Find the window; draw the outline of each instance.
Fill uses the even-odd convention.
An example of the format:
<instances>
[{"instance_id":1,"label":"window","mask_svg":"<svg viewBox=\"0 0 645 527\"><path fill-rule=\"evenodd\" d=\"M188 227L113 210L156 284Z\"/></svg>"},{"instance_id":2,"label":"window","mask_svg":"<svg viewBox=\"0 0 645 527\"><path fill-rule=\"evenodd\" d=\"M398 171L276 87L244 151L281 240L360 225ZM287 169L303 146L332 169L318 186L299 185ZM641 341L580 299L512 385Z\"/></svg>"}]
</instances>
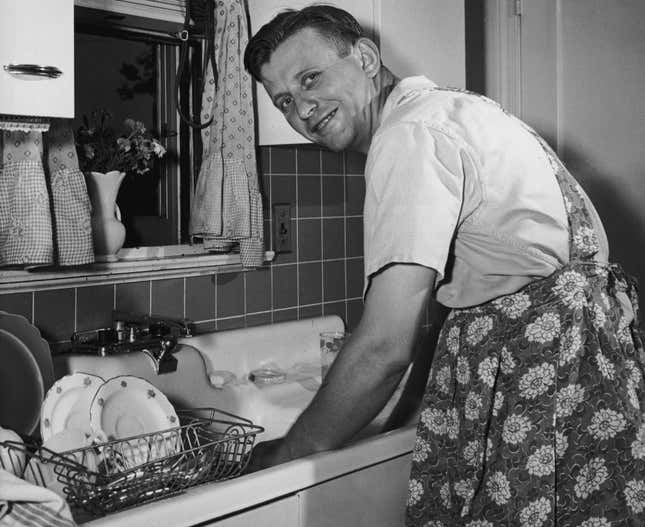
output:
<instances>
[{"instance_id":1,"label":"window","mask_svg":"<svg viewBox=\"0 0 645 527\"><path fill-rule=\"evenodd\" d=\"M125 247L153 246L189 243L188 230L191 190L199 168L201 147L199 130L194 130L179 119L176 109L175 84L180 53L179 41L171 35L123 28L104 23L81 23L77 21L75 35L75 130L96 108L103 108L112 114L112 124L118 129L126 118L140 120L161 137L167 152L162 162L155 164L155 169L145 175L127 174L121 187L117 202L127 234ZM185 115L192 101L199 101L201 96L194 89L201 83L188 81L192 76L185 72L180 90L182 108ZM190 43L189 69L198 64L196 74L200 74L200 43Z\"/></svg>"}]
</instances>

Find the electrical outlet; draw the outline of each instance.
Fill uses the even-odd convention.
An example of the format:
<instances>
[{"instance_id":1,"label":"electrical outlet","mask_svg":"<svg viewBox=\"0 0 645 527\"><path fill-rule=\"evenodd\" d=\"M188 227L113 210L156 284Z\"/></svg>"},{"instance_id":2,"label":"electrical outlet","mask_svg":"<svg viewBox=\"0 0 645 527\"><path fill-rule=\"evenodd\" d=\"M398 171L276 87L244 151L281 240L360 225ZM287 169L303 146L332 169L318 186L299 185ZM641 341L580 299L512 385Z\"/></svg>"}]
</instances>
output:
<instances>
[{"instance_id":1,"label":"electrical outlet","mask_svg":"<svg viewBox=\"0 0 645 527\"><path fill-rule=\"evenodd\" d=\"M275 253L284 253L292 251L292 235L290 210L291 206L287 203L273 204L273 232L274 236L273 245L273 249Z\"/></svg>"}]
</instances>

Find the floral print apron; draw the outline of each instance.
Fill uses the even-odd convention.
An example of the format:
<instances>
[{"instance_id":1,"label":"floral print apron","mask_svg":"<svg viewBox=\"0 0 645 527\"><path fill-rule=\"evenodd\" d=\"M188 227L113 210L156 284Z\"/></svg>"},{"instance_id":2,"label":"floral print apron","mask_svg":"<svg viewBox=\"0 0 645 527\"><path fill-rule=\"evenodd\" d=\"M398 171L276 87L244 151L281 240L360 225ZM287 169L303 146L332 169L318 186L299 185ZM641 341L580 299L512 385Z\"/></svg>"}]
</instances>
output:
<instances>
[{"instance_id":1,"label":"floral print apron","mask_svg":"<svg viewBox=\"0 0 645 527\"><path fill-rule=\"evenodd\" d=\"M645 388L643 377L645 354L638 330L638 303L635 282L616 265L599 264L592 259L599 246L578 185L545 142L532 131L547 153L564 196L570 229L570 263L549 276L532 283L518 291L473 308L453 310L441 330L418 425L408 492L406 525L424 527L562 526L597 527L645 525Z\"/></svg>"}]
</instances>

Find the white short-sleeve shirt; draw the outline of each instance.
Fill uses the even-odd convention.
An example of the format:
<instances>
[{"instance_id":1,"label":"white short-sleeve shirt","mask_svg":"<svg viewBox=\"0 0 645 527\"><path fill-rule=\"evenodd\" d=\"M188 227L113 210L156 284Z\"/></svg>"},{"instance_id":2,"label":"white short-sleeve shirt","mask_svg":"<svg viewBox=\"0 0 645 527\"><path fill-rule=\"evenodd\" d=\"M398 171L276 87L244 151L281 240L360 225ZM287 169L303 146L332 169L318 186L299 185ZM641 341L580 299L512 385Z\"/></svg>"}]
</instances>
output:
<instances>
[{"instance_id":1,"label":"white short-sleeve shirt","mask_svg":"<svg viewBox=\"0 0 645 527\"><path fill-rule=\"evenodd\" d=\"M411 77L402 80L388 97L368 153L365 172L366 189L364 219L365 292L373 275L392 263L414 263L437 270L435 293L438 302L453 308L472 306L515 291L533 280L549 275L569 261L569 232L563 197L548 159L535 137L517 120L494 103L474 94L440 89L425 77ZM608 254L606 235L595 210L587 198L601 246L597 259L606 262Z\"/></svg>"}]
</instances>

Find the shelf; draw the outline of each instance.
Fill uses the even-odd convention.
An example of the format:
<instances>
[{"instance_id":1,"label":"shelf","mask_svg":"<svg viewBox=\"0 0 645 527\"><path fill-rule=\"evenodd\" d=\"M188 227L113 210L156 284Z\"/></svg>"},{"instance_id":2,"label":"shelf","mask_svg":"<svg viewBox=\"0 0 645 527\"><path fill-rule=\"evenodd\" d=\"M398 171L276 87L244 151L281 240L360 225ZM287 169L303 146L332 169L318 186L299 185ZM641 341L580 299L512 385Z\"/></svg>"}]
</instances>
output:
<instances>
[{"instance_id":1,"label":"shelf","mask_svg":"<svg viewBox=\"0 0 645 527\"><path fill-rule=\"evenodd\" d=\"M0 293L22 292L28 290L51 289L118 282L129 282L145 280L154 280L217 273L243 271L239 253L215 254L199 252L187 246L166 246L168 247L127 249L119 253L121 259L117 262L97 263L81 267L69 268L35 267L28 270L0 270ZM264 261L269 263L274 257L274 251L266 251Z\"/></svg>"}]
</instances>

